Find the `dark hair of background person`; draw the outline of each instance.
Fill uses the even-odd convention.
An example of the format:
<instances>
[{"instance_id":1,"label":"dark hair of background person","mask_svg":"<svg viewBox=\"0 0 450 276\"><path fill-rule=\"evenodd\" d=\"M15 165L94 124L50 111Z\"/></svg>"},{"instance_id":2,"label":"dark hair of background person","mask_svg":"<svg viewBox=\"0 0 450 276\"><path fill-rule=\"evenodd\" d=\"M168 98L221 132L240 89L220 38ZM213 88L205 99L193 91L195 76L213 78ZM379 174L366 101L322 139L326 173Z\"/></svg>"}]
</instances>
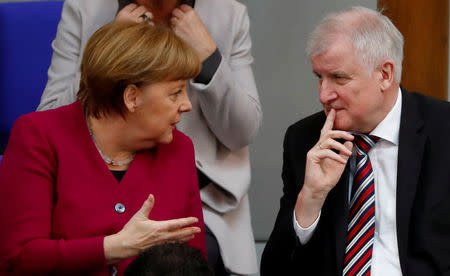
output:
<instances>
[{"instance_id":1,"label":"dark hair of background person","mask_svg":"<svg viewBox=\"0 0 450 276\"><path fill-rule=\"evenodd\" d=\"M139 87L163 81L187 80L196 77L201 69L201 64L197 54L188 44L178 37L167 27L160 25L153 26L144 23L122 22L112 22L99 29L90 39L86 46L80 68L81 74L80 89L78 93L78 97L87 116L102 117L100 116L117 114L125 117L126 109L123 99L123 92L128 85L133 84Z\"/></svg>"},{"instance_id":2,"label":"dark hair of background person","mask_svg":"<svg viewBox=\"0 0 450 276\"><path fill-rule=\"evenodd\" d=\"M179 244L173 243L154 246L142 252L127 268L124 273L124 276L213 276L214 274L204 257L201 251L184 244Z\"/></svg>"}]
</instances>

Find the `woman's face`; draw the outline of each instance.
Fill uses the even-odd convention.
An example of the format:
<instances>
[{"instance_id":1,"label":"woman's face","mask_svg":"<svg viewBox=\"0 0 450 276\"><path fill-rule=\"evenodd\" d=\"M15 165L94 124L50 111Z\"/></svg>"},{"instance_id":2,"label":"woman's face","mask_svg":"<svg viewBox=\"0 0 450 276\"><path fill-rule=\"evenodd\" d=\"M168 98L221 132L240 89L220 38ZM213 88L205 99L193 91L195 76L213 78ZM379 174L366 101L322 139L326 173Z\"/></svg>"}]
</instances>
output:
<instances>
[{"instance_id":1,"label":"woman's face","mask_svg":"<svg viewBox=\"0 0 450 276\"><path fill-rule=\"evenodd\" d=\"M182 113L190 111L192 107L186 92L186 80L179 80L177 81L165 81L145 86L139 88L135 114L133 118L136 122L140 137L150 142L167 144L171 142L173 138L172 132L175 128L176 123L180 122Z\"/></svg>"}]
</instances>

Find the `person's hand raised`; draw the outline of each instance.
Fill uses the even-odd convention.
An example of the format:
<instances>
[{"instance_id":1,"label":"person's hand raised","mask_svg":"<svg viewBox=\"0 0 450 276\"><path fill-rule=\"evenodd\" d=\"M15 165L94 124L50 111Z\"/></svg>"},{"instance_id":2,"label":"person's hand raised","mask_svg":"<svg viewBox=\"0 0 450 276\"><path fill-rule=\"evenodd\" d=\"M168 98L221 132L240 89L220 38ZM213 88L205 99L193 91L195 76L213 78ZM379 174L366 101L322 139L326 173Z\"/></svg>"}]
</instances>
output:
<instances>
[{"instance_id":1,"label":"person's hand raised","mask_svg":"<svg viewBox=\"0 0 450 276\"><path fill-rule=\"evenodd\" d=\"M191 47L195 49L198 55L201 62L205 60L212 54L213 54L217 47L214 41L206 27L197 13L193 8L188 5L184 4L174 9L172 13L171 23L171 27L175 34L188 43Z\"/></svg>"},{"instance_id":2,"label":"person's hand raised","mask_svg":"<svg viewBox=\"0 0 450 276\"><path fill-rule=\"evenodd\" d=\"M303 187L308 189L316 195L326 197L331 189L337 184L344 170L348 160L352 153L352 140L355 138L351 134L345 131L333 130L333 127L336 114L335 110L331 109L323 126L319 140L313 148L308 152L306 165L304 186ZM338 139L348 140L343 144L335 140Z\"/></svg>"},{"instance_id":3,"label":"person's hand raised","mask_svg":"<svg viewBox=\"0 0 450 276\"><path fill-rule=\"evenodd\" d=\"M328 115L321 132L319 140L316 144L307 154L304 184L298 196L295 209L296 213L296 218L302 227L306 227L312 224L317 217L329 192L333 189L339 180L344 170L348 160L352 153L353 144L351 141L355 138L351 134L345 131L333 130L336 113L335 109L331 109ZM337 141L337 139L348 140L343 144Z\"/></svg>"},{"instance_id":4,"label":"person's hand raised","mask_svg":"<svg viewBox=\"0 0 450 276\"><path fill-rule=\"evenodd\" d=\"M199 221L194 217L190 217L161 221L156 221L147 219L154 205L154 199L153 195L149 195L139 211L129 220L122 230L115 234L105 237L104 242L104 248L106 260L109 264L138 255L142 251L152 246L165 243L178 242L186 242L192 239L196 233L201 231L199 227L193 226L189 226Z\"/></svg>"},{"instance_id":5,"label":"person's hand raised","mask_svg":"<svg viewBox=\"0 0 450 276\"><path fill-rule=\"evenodd\" d=\"M146 21L148 23L153 24L152 20L153 16L151 12L147 10L148 9L144 6L140 6L133 3L126 5L122 10L120 10L116 16L115 20L118 21L129 21L139 23Z\"/></svg>"}]
</instances>

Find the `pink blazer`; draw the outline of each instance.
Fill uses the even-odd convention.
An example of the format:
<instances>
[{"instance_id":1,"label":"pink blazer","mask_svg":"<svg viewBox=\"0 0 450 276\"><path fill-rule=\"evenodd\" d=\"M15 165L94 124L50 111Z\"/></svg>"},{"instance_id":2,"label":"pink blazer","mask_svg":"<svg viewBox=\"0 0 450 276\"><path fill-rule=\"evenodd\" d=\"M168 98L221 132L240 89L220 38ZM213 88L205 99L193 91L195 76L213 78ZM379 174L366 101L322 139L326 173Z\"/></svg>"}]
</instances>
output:
<instances>
[{"instance_id":1,"label":"pink blazer","mask_svg":"<svg viewBox=\"0 0 450 276\"><path fill-rule=\"evenodd\" d=\"M90 137L80 103L76 103L53 110L32 113L21 117L16 121L0 167L0 220L2 224L0 230L0 271L8 270L11 275L29 274L36 275L108 275L113 268L106 265L103 247L103 236L117 233L140 207L151 192L155 197L155 205L148 218L154 220L164 220L190 216L194 216L200 219L199 225L203 230L203 219L198 187L193 145L189 138L175 129L173 143L137 153L121 182L117 181L100 156ZM190 241L190 245L205 251L205 241L203 232ZM115 264L120 276L131 259ZM116 211L118 202L126 208L123 213Z\"/></svg>"}]
</instances>

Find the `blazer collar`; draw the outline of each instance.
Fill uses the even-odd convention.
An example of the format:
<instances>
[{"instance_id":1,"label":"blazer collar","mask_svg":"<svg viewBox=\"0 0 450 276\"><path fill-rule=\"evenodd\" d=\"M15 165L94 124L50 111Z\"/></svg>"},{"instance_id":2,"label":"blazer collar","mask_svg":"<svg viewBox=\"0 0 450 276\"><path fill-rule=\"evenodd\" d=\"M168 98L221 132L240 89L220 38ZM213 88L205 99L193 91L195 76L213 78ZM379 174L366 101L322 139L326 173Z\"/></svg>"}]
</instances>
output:
<instances>
[{"instance_id":1,"label":"blazer collar","mask_svg":"<svg viewBox=\"0 0 450 276\"><path fill-rule=\"evenodd\" d=\"M406 260L410 220L412 207L420 177L421 168L426 139L427 138L423 130L425 124L419 102L409 94L409 92L402 88L402 106L400 126L398 156L397 183L396 219L397 229L397 236L399 255L402 272L406 273L407 260Z\"/></svg>"},{"instance_id":2,"label":"blazer collar","mask_svg":"<svg viewBox=\"0 0 450 276\"><path fill-rule=\"evenodd\" d=\"M127 5L133 2L134 1L128 0L118 0L118 11L119 11ZM185 4L186 4L192 7L194 7L195 3L195 0L184 0L180 3Z\"/></svg>"},{"instance_id":3,"label":"blazer collar","mask_svg":"<svg viewBox=\"0 0 450 276\"><path fill-rule=\"evenodd\" d=\"M336 228L332 231L335 242L335 246L337 270L339 272L343 272L343 266L347 232L347 227L348 223L347 219L349 215L348 192L349 194L349 180L350 166L348 161L346 168L339 181L336 186L332 191L336 193L335 198L337 200L337 204L331 204L334 208L330 211L332 212L331 216L334 220L334 223L332 223Z\"/></svg>"}]
</instances>

